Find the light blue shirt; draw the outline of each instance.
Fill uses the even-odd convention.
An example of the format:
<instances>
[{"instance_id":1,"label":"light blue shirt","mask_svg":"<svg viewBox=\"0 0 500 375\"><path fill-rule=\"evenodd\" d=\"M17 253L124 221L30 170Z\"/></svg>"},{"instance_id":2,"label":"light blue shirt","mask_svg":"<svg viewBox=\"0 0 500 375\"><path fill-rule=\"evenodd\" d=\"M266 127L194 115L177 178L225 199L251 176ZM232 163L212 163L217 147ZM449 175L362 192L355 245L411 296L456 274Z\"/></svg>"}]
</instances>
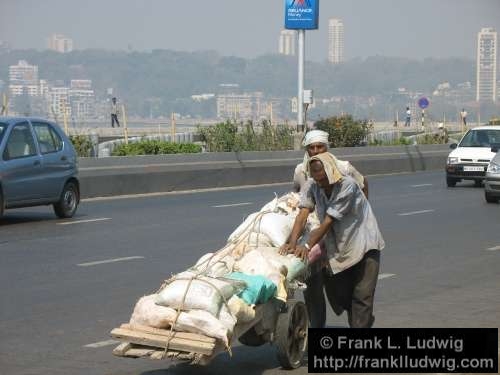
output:
<instances>
[{"instance_id":1,"label":"light blue shirt","mask_svg":"<svg viewBox=\"0 0 500 375\"><path fill-rule=\"evenodd\" d=\"M353 266L361 260L366 252L373 249L381 250L386 246L370 204L357 183L350 176L345 176L334 185L331 196L328 198L323 190L315 182L311 184L306 192L301 197L300 208L315 209L321 223L327 215L334 219L333 224L324 237L324 241L332 271L338 273Z\"/></svg>"}]
</instances>

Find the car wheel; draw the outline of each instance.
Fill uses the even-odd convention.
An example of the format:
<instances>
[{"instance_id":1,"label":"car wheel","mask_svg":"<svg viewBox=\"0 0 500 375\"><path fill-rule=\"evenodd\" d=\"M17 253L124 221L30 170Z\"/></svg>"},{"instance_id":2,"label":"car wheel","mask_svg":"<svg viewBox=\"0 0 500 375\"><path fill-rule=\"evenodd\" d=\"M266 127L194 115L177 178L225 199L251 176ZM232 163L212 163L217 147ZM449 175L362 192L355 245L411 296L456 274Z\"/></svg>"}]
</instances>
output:
<instances>
[{"instance_id":1,"label":"car wheel","mask_svg":"<svg viewBox=\"0 0 500 375\"><path fill-rule=\"evenodd\" d=\"M446 178L447 186L450 187L455 187L457 182L457 180L453 178L448 177Z\"/></svg>"},{"instance_id":2,"label":"car wheel","mask_svg":"<svg viewBox=\"0 0 500 375\"><path fill-rule=\"evenodd\" d=\"M77 185L73 182L68 182L64 187L59 201L53 205L54 211L56 215L60 218L71 218L76 212L79 200Z\"/></svg>"},{"instance_id":3,"label":"car wheel","mask_svg":"<svg viewBox=\"0 0 500 375\"><path fill-rule=\"evenodd\" d=\"M487 192L485 192L485 200L489 203L499 203L499 199L500 198L493 196Z\"/></svg>"}]
</instances>

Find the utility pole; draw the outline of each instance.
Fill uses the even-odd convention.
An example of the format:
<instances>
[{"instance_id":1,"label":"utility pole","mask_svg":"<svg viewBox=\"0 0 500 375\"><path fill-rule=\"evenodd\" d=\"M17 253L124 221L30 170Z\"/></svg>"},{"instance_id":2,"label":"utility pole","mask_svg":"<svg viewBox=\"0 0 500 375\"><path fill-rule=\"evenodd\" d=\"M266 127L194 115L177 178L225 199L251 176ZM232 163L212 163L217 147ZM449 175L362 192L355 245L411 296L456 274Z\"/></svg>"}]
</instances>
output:
<instances>
[{"instance_id":1,"label":"utility pole","mask_svg":"<svg viewBox=\"0 0 500 375\"><path fill-rule=\"evenodd\" d=\"M297 124L297 132L304 131L304 82L305 55L305 30L301 28L298 32L298 101Z\"/></svg>"},{"instance_id":2,"label":"utility pole","mask_svg":"<svg viewBox=\"0 0 500 375\"><path fill-rule=\"evenodd\" d=\"M8 116L8 98L6 94L4 92L3 96L2 105L1 115L6 116Z\"/></svg>"},{"instance_id":3,"label":"utility pole","mask_svg":"<svg viewBox=\"0 0 500 375\"><path fill-rule=\"evenodd\" d=\"M125 110L125 107L122 103L122 107L121 105L123 116L122 114L122 119L124 126L124 134L125 144L128 144L128 133L127 122L127 118Z\"/></svg>"},{"instance_id":4,"label":"utility pole","mask_svg":"<svg viewBox=\"0 0 500 375\"><path fill-rule=\"evenodd\" d=\"M175 118L175 114L173 111L171 114L171 141L174 142L177 140L175 138L176 134L176 127Z\"/></svg>"},{"instance_id":5,"label":"utility pole","mask_svg":"<svg viewBox=\"0 0 500 375\"><path fill-rule=\"evenodd\" d=\"M293 1L284 0L285 10L285 29L293 30L297 30L298 42L298 82L297 87L298 91L297 96L297 132L304 131L305 129L304 102L304 78L305 56L305 34L306 30L314 30L318 29L319 19L319 0Z\"/></svg>"}]
</instances>

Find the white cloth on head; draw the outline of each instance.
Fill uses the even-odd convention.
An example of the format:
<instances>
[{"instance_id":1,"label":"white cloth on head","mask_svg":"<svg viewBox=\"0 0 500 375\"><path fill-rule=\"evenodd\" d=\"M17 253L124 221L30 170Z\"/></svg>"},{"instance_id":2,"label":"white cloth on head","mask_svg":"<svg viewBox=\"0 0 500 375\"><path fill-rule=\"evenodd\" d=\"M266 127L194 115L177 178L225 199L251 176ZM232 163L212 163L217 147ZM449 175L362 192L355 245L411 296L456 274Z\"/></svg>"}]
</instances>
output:
<instances>
[{"instance_id":1,"label":"white cloth on head","mask_svg":"<svg viewBox=\"0 0 500 375\"><path fill-rule=\"evenodd\" d=\"M303 162L298 164L295 169L293 178L294 184L296 191L302 192L307 190L310 184L313 180L309 177L308 170L309 157L306 151L306 153ZM357 182L361 189L365 188L364 187L364 178L362 174L348 161L343 160L335 159L336 164L338 169L343 176L350 176Z\"/></svg>"},{"instance_id":2,"label":"white cloth on head","mask_svg":"<svg viewBox=\"0 0 500 375\"><path fill-rule=\"evenodd\" d=\"M322 143L327 145L328 147L328 133L324 131L320 130L312 130L308 132L305 135L302 145L305 147L313 143Z\"/></svg>"}]
</instances>

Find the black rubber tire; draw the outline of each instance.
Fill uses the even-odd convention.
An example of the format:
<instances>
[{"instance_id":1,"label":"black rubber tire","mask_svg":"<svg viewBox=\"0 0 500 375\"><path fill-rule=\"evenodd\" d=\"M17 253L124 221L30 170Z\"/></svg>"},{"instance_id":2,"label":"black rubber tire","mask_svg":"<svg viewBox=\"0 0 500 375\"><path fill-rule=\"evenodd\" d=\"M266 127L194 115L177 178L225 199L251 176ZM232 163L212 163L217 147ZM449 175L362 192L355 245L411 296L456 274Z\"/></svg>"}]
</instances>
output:
<instances>
[{"instance_id":1,"label":"black rubber tire","mask_svg":"<svg viewBox=\"0 0 500 375\"><path fill-rule=\"evenodd\" d=\"M308 322L309 322L306 305L302 301L289 300L287 303L287 310L278 315L275 331L275 344L277 348L277 357L280 364L284 369L296 369L301 365L307 346Z\"/></svg>"},{"instance_id":2,"label":"black rubber tire","mask_svg":"<svg viewBox=\"0 0 500 375\"><path fill-rule=\"evenodd\" d=\"M77 186L74 182L68 182L64 187L60 197L59 201L53 205L54 211L56 215L60 218L71 218L75 213L77 209L79 201L79 194Z\"/></svg>"},{"instance_id":3,"label":"black rubber tire","mask_svg":"<svg viewBox=\"0 0 500 375\"><path fill-rule=\"evenodd\" d=\"M499 198L497 197L491 196L489 193L485 192L485 198L486 202L491 203L499 203Z\"/></svg>"},{"instance_id":4,"label":"black rubber tire","mask_svg":"<svg viewBox=\"0 0 500 375\"><path fill-rule=\"evenodd\" d=\"M455 187L457 182L458 181L454 178L448 177L446 179L447 186L450 187Z\"/></svg>"},{"instance_id":5,"label":"black rubber tire","mask_svg":"<svg viewBox=\"0 0 500 375\"><path fill-rule=\"evenodd\" d=\"M257 334L254 327L252 327L246 332L237 339L243 344L243 345L255 347L260 346L266 343L266 340L261 336Z\"/></svg>"}]
</instances>

